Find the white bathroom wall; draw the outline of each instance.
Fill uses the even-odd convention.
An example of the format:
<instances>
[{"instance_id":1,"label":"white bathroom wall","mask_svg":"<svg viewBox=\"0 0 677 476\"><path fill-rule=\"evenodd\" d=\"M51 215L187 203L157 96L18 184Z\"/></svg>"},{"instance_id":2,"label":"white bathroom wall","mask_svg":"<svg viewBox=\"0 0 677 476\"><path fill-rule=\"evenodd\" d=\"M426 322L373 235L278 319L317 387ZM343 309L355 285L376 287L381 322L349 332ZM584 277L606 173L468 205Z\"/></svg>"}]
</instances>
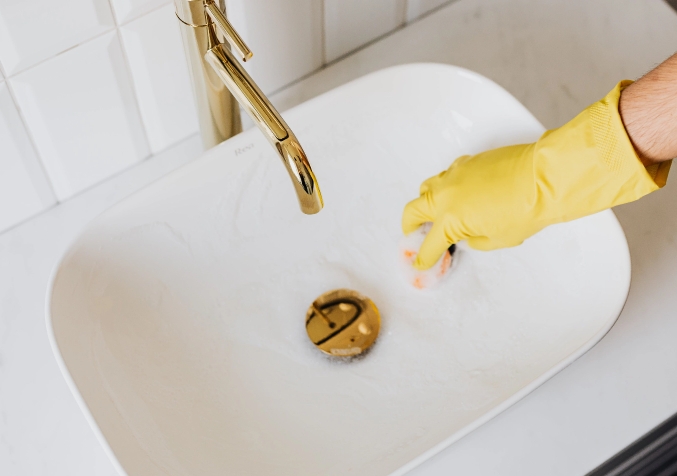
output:
<instances>
[{"instance_id":1,"label":"white bathroom wall","mask_svg":"<svg viewBox=\"0 0 677 476\"><path fill-rule=\"evenodd\" d=\"M410 22L424 15L429 12L446 4L451 3L447 0L407 0L406 11L406 21Z\"/></svg>"},{"instance_id":2,"label":"white bathroom wall","mask_svg":"<svg viewBox=\"0 0 677 476\"><path fill-rule=\"evenodd\" d=\"M55 203L55 199L48 183L17 111L6 84L0 80L0 142L2 149L0 156L0 213L0 230L10 227L28 216L33 215Z\"/></svg>"},{"instance_id":3,"label":"white bathroom wall","mask_svg":"<svg viewBox=\"0 0 677 476\"><path fill-rule=\"evenodd\" d=\"M133 165L197 132L197 121L181 39L171 0L0 0L0 233L28 218ZM246 66L266 94L278 91L356 49L452 0L227 0L230 19L256 54Z\"/></svg>"},{"instance_id":4,"label":"white bathroom wall","mask_svg":"<svg viewBox=\"0 0 677 476\"><path fill-rule=\"evenodd\" d=\"M9 78L15 97L58 198L63 200L148 156L149 150L134 97L132 85L117 32L111 31Z\"/></svg>"},{"instance_id":5,"label":"white bathroom wall","mask_svg":"<svg viewBox=\"0 0 677 476\"><path fill-rule=\"evenodd\" d=\"M167 4L160 8L125 24L120 29L122 41L130 66L130 72L136 87L140 113L144 123L151 151L154 155L176 141L197 130L198 126L193 97L189 92L191 88L190 78L185 66L185 60L181 38L176 29L176 20L173 5Z\"/></svg>"},{"instance_id":6,"label":"white bathroom wall","mask_svg":"<svg viewBox=\"0 0 677 476\"><path fill-rule=\"evenodd\" d=\"M235 27L240 33L255 55L246 65L247 69L265 93L276 90L320 68L324 64L323 51L323 30L322 26L323 8L323 0L226 0L227 11Z\"/></svg>"},{"instance_id":7,"label":"white bathroom wall","mask_svg":"<svg viewBox=\"0 0 677 476\"><path fill-rule=\"evenodd\" d=\"M196 132L197 124L178 26L169 0L32 0L28 2L0 2L0 70L7 79L0 91L0 115L4 120L0 129L0 232L58 202L66 199Z\"/></svg>"},{"instance_id":8,"label":"white bathroom wall","mask_svg":"<svg viewBox=\"0 0 677 476\"><path fill-rule=\"evenodd\" d=\"M326 60L330 62L335 60L355 49L405 24L406 0L325 0Z\"/></svg>"}]
</instances>

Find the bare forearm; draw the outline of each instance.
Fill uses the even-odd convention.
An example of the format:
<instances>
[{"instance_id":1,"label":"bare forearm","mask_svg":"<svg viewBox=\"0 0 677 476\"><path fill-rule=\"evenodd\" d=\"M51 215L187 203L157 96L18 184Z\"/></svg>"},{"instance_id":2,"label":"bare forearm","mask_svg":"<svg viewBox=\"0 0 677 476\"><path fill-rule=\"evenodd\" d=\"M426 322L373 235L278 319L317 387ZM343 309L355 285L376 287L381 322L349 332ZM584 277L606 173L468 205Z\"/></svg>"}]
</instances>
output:
<instances>
[{"instance_id":1,"label":"bare forearm","mask_svg":"<svg viewBox=\"0 0 677 476\"><path fill-rule=\"evenodd\" d=\"M655 69L625 89L620 98L619 110L627 132L638 154L645 165L666 161L677 157L677 53Z\"/></svg>"}]
</instances>

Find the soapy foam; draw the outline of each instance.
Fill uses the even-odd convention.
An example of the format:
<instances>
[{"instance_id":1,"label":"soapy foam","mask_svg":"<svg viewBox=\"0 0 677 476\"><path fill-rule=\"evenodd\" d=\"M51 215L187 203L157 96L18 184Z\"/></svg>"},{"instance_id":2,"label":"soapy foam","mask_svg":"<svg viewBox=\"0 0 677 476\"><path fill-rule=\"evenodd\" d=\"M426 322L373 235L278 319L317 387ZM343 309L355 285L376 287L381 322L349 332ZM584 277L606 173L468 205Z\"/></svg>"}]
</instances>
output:
<instances>
[{"instance_id":1,"label":"soapy foam","mask_svg":"<svg viewBox=\"0 0 677 476\"><path fill-rule=\"evenodd\" d=\"M453 266L454 260L450 250L445 251L439 259L430 269L422 271L414 268L413 264L420 249L424 241L432 226L432 223L425 223L416 230L400 239L399 254L399 258L403 274L409 283L417 289L426 289L434 286L442 281Z\"/></svg>"}]
</instances>

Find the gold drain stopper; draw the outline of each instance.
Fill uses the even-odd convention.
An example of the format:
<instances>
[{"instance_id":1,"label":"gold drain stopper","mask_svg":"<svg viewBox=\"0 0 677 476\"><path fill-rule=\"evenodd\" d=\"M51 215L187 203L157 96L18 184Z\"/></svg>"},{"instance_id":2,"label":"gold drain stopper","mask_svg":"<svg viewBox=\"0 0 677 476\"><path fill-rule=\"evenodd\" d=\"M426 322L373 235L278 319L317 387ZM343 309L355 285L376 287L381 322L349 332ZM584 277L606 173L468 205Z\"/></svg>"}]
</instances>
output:
<instances>
[{"instance_id":1,"label":"gold drain stopper","mask_svg":"<svg viewBox=\"0 0 677 476\"><path fill-rule=\"evenodd\" d=\"M311 305L306 314L306 331L313 344L325 353L339 357L350 357L360 354L369 348L375 341L380 330L380 314L374 303L368 298L352 290L344 289L339 289L322 294Z\"/></svg>"}]
</instances>

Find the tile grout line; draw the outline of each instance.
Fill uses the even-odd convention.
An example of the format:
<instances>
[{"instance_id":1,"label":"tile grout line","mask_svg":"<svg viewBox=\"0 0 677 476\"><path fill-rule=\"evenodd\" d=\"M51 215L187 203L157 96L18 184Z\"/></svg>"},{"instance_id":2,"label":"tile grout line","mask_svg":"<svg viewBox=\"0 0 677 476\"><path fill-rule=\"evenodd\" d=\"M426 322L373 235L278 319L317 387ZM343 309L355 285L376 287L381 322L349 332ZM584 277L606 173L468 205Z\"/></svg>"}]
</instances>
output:
<instances>
[{"instance_id":1,"label":"tile grout line","mask_svg":"<svg viewBox=\"0 0 677 476\"><path fill-rule=\"evenodd\" d=\"M117 29L118 26L119 28L119 24L116 12L115 13L115 9L113 5L113 0L107 0L113 21Z\"/></svg>"},{"instance_id":2,"label":"tile grout line","mask_svg":"<svg viewBox=\"0 0 677 476\"><path fill-rule=\"evenodd\" d=\"M132 73L132 69L127 52L121 29L125 26L170 5L172 2L167 2L159 6L153 8L128 20L117 26L119 41L120 42L128 74L131 81L137 112L139 116L148 147L149 153L146 157L142 158L139 163L147 160L153 156L177 144L193 134L190 134L178 139L164 146L161 150L153 151L150 141L150 137L148 132L148 128L142 112L139 99L140 95Z\"/></svg>"},{"instance_id":3,"label":"tile grout line","mask_svg":"<svg viewBox=\"0 0 677 476\"><path fill-rule=\"evenodd\" d=\"M53 203L49 206L0 232L1 235L75 197L145 161L155 155L152 150L146 125L141 111L136 84L131 73L131 67L124 42L122 38L121 27L163 8L171 2L160 5L120 23L111 0L107 0L114 24L112 28L106 30L38 62L18 71L11 75L7 75L0 63L0 74L4 78L10 95L37 159L50 193ZM148 149L148 154L132 165L114 174L110 175L69 197L64 200L59 200L56 194L53 182L47 171L32 131L29 127L12 86L10 79L28 71L71 50L90 42L111 32L115 33L123 56L126 76L131 83L136 111L139 117L146 145ZM167 149L192 136L192 134L167 146L163 150Z\"/></svg>"},{"instance_id":4,"label":"tile grout line","mask_svg":"<svg viewBox=\"0 0 677 476\"><path fill-rule=\"evenodd\" d=\"M40 170L47 185L47 191L51 197L53 203L40 211L6 229L1 231L0 235L42 214L101 183L156 155L152 150L145 122L141 113L137 89L131 73L131 69L120 29L121 27L152 13L167 6L170 2L156 7L119 24L111 0L107 0L114 23L114 26L58 53L16 72L8 76L0 63L0 72L4 78L9 93L36 157ZM124 59L127 76L131 81L136 111L139 116L146 144L148 148L148 154L135 163L121 171L107 177L63 200L57 197L53 182L45 166L43 158L38 148L33 132L29 127L10 80L48 61L114 31L118 38L118 42L121 48ZM158 153L168 149L191 137L193 133L169 144Z\"/></svg>"},{"instance_id":5,"label":"tile grout line","mask_svg":"<svg viewBox=\"0 0 677 476\"><path fill-rule=\"evenodd\" d=\"M333 60L312 71L297 78L269 93L266 94L270 96L278 94L317 73L345 59L394 34L403 29L424 19L451 4L458 2L460 0L447 0L442 4L432 9L408 22L405 15L405 22L399 26L369 41Z\"/></svg>"},{"instance_id":6,"label":"tile grout line","mask_svg":"<svg viewBox=\"0 0 677 476\"><path fill-rule=\"evenodd\" d=\"M56 193L55 187L45 165L42 155L37 146L37 142L34 136L33 132L29 126L18 100L12 84L9 77L5 81L10 96L13 102L25 131L32 149L35 154L39 167L42 172L44 179L47 184L49 193L53 201L52 206L54 206L60 203ZM38 215L51 208L50 206L38 213Z\"/></svg>"},{"instance_id":7,"label":"tile grout line","mask_svg":"<svg viewBox=\"0 0 677 476\"><path fill-rule=\"evenodd\" d=\"M32 130L29 126L13 88L11 80L35 67L78 47L97 39L107 34L114 33L120 46L125 63L125 73L128 80L130 80L134 97L135 110L139 116L145 141L148 148L148 154L140 158L136 163L143 162L153 155L151 149L148 136L143 118L141 114L138 99L138 94L135 87L133 78L131 77L129 64L126 52L121 39L121 34L118 25L103 33L96 35L85 41L26 69L6 79L8 90L16 108L30 141L32 147L35 153L44 176L49 186L49 190L55 203L58 204L64 202L58 198L53 181L48 172L41 154ZM50 208L47 208L38 214L40 214Z\"/></svg>"},{"instance_id":8,"label":"tile grout line","mask_svg":"<svg viewBox=\"0 0 677 476\"><path fill-rule=\"evenodd\" d=\"M408 15L408 5L410 0L403 0L402 5L402 20L401 25L407 25Z\"/></svg>"},{"instance_id":9,"label":"tile grout line","mask_svg":"<svg viewBox=\"0 0 677 476\"><path fill-rule=\"evenodd\" d=\"M171 0L166 2L158 6L156 6L144 12L138 14L120 23L115 23L120 27L125 26L145 16L155 12L172 4Z\"/></svg>"},{"instance_id":10,"label":"tile grout line","mask_svg":"<svg viewBox=\"0 0 677 476\"><path fill-rule=\"evenodd\" d=\"M455 3L460 0L445 0L443 3L429 10L410 21L406 22L406 26L407 25L413 24L435 13L453 3ZM406 1L412 1L408 0Z\"/></svg>"},{"instance_id":11,"label":"tile grout line","mask_svg":"<svg viewBox=\"0 0 677 476\"><path fill-rule=\"evenodd\" d=\"M124 62L125 71L125 75L130 82L131 88L133 93L135 109L138 115L147 150L147 154L139 159L136 164L146 161L154 155L150 141L148 130L140 104L139 93L136 82L132 73L132 69L121 29L124 26L134 21L165 7L169 2L130 19L125 22L121 23L118 18L113 5L112 0L108 0L109 5L116 27L117 40L121 50Z\"/></svg>"},{"instance_id":12,"label":"tile grout line","mask_svg":"<svg viewBox=\"0 0 677 476\"><path fill-rule=\"evenodd\" d=\"M145 122L141 113L137 89L131 73L131 69L125 46L123 42L120 27L125 25L165 7L168 3L154 8L119 25L111 0L107 0L115 26L91 37L52 56L8 76L0 63L0 71L3 75L9 93L36 157L41 171L48 186L48 192L54 204L45 208L30 218L40 215L53 207L64 202L57 197L54 184L47 170L32 130L29 126L19 102L11 80L24 73L50 60L112 32L118 37L118 43L121 49L125 64L126 75L131 84L134 95L135 108L140 120L145 142L148 148L148 154L139 159L138 163L143 162L154 155L151 146Z\"/></svg>"},{"instance_id":13,"label":"tile grout line","mask_svg":"<svg viewBox=\"0 0 677 476\"><path fill-rule=\"evenodd\" d=\"M139 159L135 164L141 163L153 156L152 148L150 143L150 139L145 121L141 109L136 83L131 70L132 70L121 30L121 27L135 20L131 19L124 23L120 23L117 14L113 5L112 0L108 0L109 7L115 24L115 31L117 38L117 42L121 50L123 58L125 71L124 73L127 79L130 83L133 94L134 104L141 126L141 131L143 134L147 148L147 154ZM140 18L146 14L136 17ZM145 13L151 14L151 11ZM155 11L156 9L151 10Z\"/></svg>"},{"instance_id":14,"label":"tile grout line","mask_svg":"<svg viewBox=\"0 0 677 476\"><path fill-rule=\"evenodd\" d=\"M57 196L54 183L48 172L42 155L38 147L33 131L29 126L19 102L11 80L17 76L66 52L99 37L109 33L113 29L108 29L98 34L93 36L56 54L42 60L11 75L6 74L2 65L0 63L0 70L4 76L8 91L18 114L36 158L45 182L47 183L48 191L51 196L53 203L36 214L29 217L14 226L17 226L29 219L40 215L63 202ZM107 0L113 19L115 23L115 18L111 2L111 0Z\"/></svg>"},{"instance_id":15,"label":"tile grout line","mask_svg":"<svg viewBox=\"0 0 677 476\"><path fill-rule=\"evenodd\" d=\"M55 203L41 211L36 213L5 229L0 231L0 236L9 231L24 224L61 205L65 204L74 199L116 178L121 175L130 171L140 165L141 161L130 165L112 174L105 177L70 196L61 201ZM160 151L154 155L159 155L163 152L165 152L174 147L178 147L181 143L186 142L200 134L196 132L185 137L175 142L171 145ZM172 169L161 176L154 179L142 187L142 188L172 172ZM136 191L142 190L138 188ZM122 200L127 197L123 197Z\"/></svg>"},{"instance_id":16,"label":"tile grout line","mask_svg":"<svg viewBox=\"0 0 677 476\"><path fill-rule=\"evenodd\" d=\"M29 71L34 68L43 64L55 58L59 57L68 52L105 35L117 30L117 26L115 25L103 31L92 36L87 39L65 49L47 58L41 60L31 65L17 71L7 77L7 79L14 78Z\"/></svg>"},{"instance_id":17,"label":"tile grout line","mask_svg":"<svg viewBox=\"0 0 677 476\"><path fill-rule=\"evenodd\" d=\"M320 39L321 43L321 67L314 71L319 71L327 62L327 55L326 32L326 0L321 0L321 35Z\"/></svg>"},{"instance_id":18,"label":"tile grout line","mask_svg":"<svg viewBox=\"0 0 677 476\"><path fill-rule=\"evenodd\" d=\"M37 218L42 215L59 206L63 202L55 202L42 210L22 219L19 222L15 223L7 228L0 230L0 238L4 234L9 232L32 220Z\"/></svg>"},{"instance_id":19,"label":"tile grout line","mask_svg":"<svg viewBox=\"0 0 677 476\"><path fill-rule=\"evenodd\" d=\"M130 82L134 97L134 102L137 115L138 114L142 130L148 150L148 154L140 159L137 163L142 162L146 160L153 155L150 139L145 121L142 113L139 99L139 95L131 70L131 63L130 63L120 29L118 26L117 31L117 40L122 52L126 76Z\"/></svg>"},{"instance_id":20,"label":"tile grout line","mask_svg":"<svg viewBox=\"0 0 677 476\"><path fill-rule=\"evenodd\" d=\"M114 11L111 6L111 13L114 23L111 27L90 37L55 54L23 68L11 74L7 74L4 70L0 63L0 69L6 80L15 77L64 54L87 43L114 31L118 31L120 27L128 25L128 24L171 4L168 2L131 18L119 24Z\"/></svg>"}]
</instances>

